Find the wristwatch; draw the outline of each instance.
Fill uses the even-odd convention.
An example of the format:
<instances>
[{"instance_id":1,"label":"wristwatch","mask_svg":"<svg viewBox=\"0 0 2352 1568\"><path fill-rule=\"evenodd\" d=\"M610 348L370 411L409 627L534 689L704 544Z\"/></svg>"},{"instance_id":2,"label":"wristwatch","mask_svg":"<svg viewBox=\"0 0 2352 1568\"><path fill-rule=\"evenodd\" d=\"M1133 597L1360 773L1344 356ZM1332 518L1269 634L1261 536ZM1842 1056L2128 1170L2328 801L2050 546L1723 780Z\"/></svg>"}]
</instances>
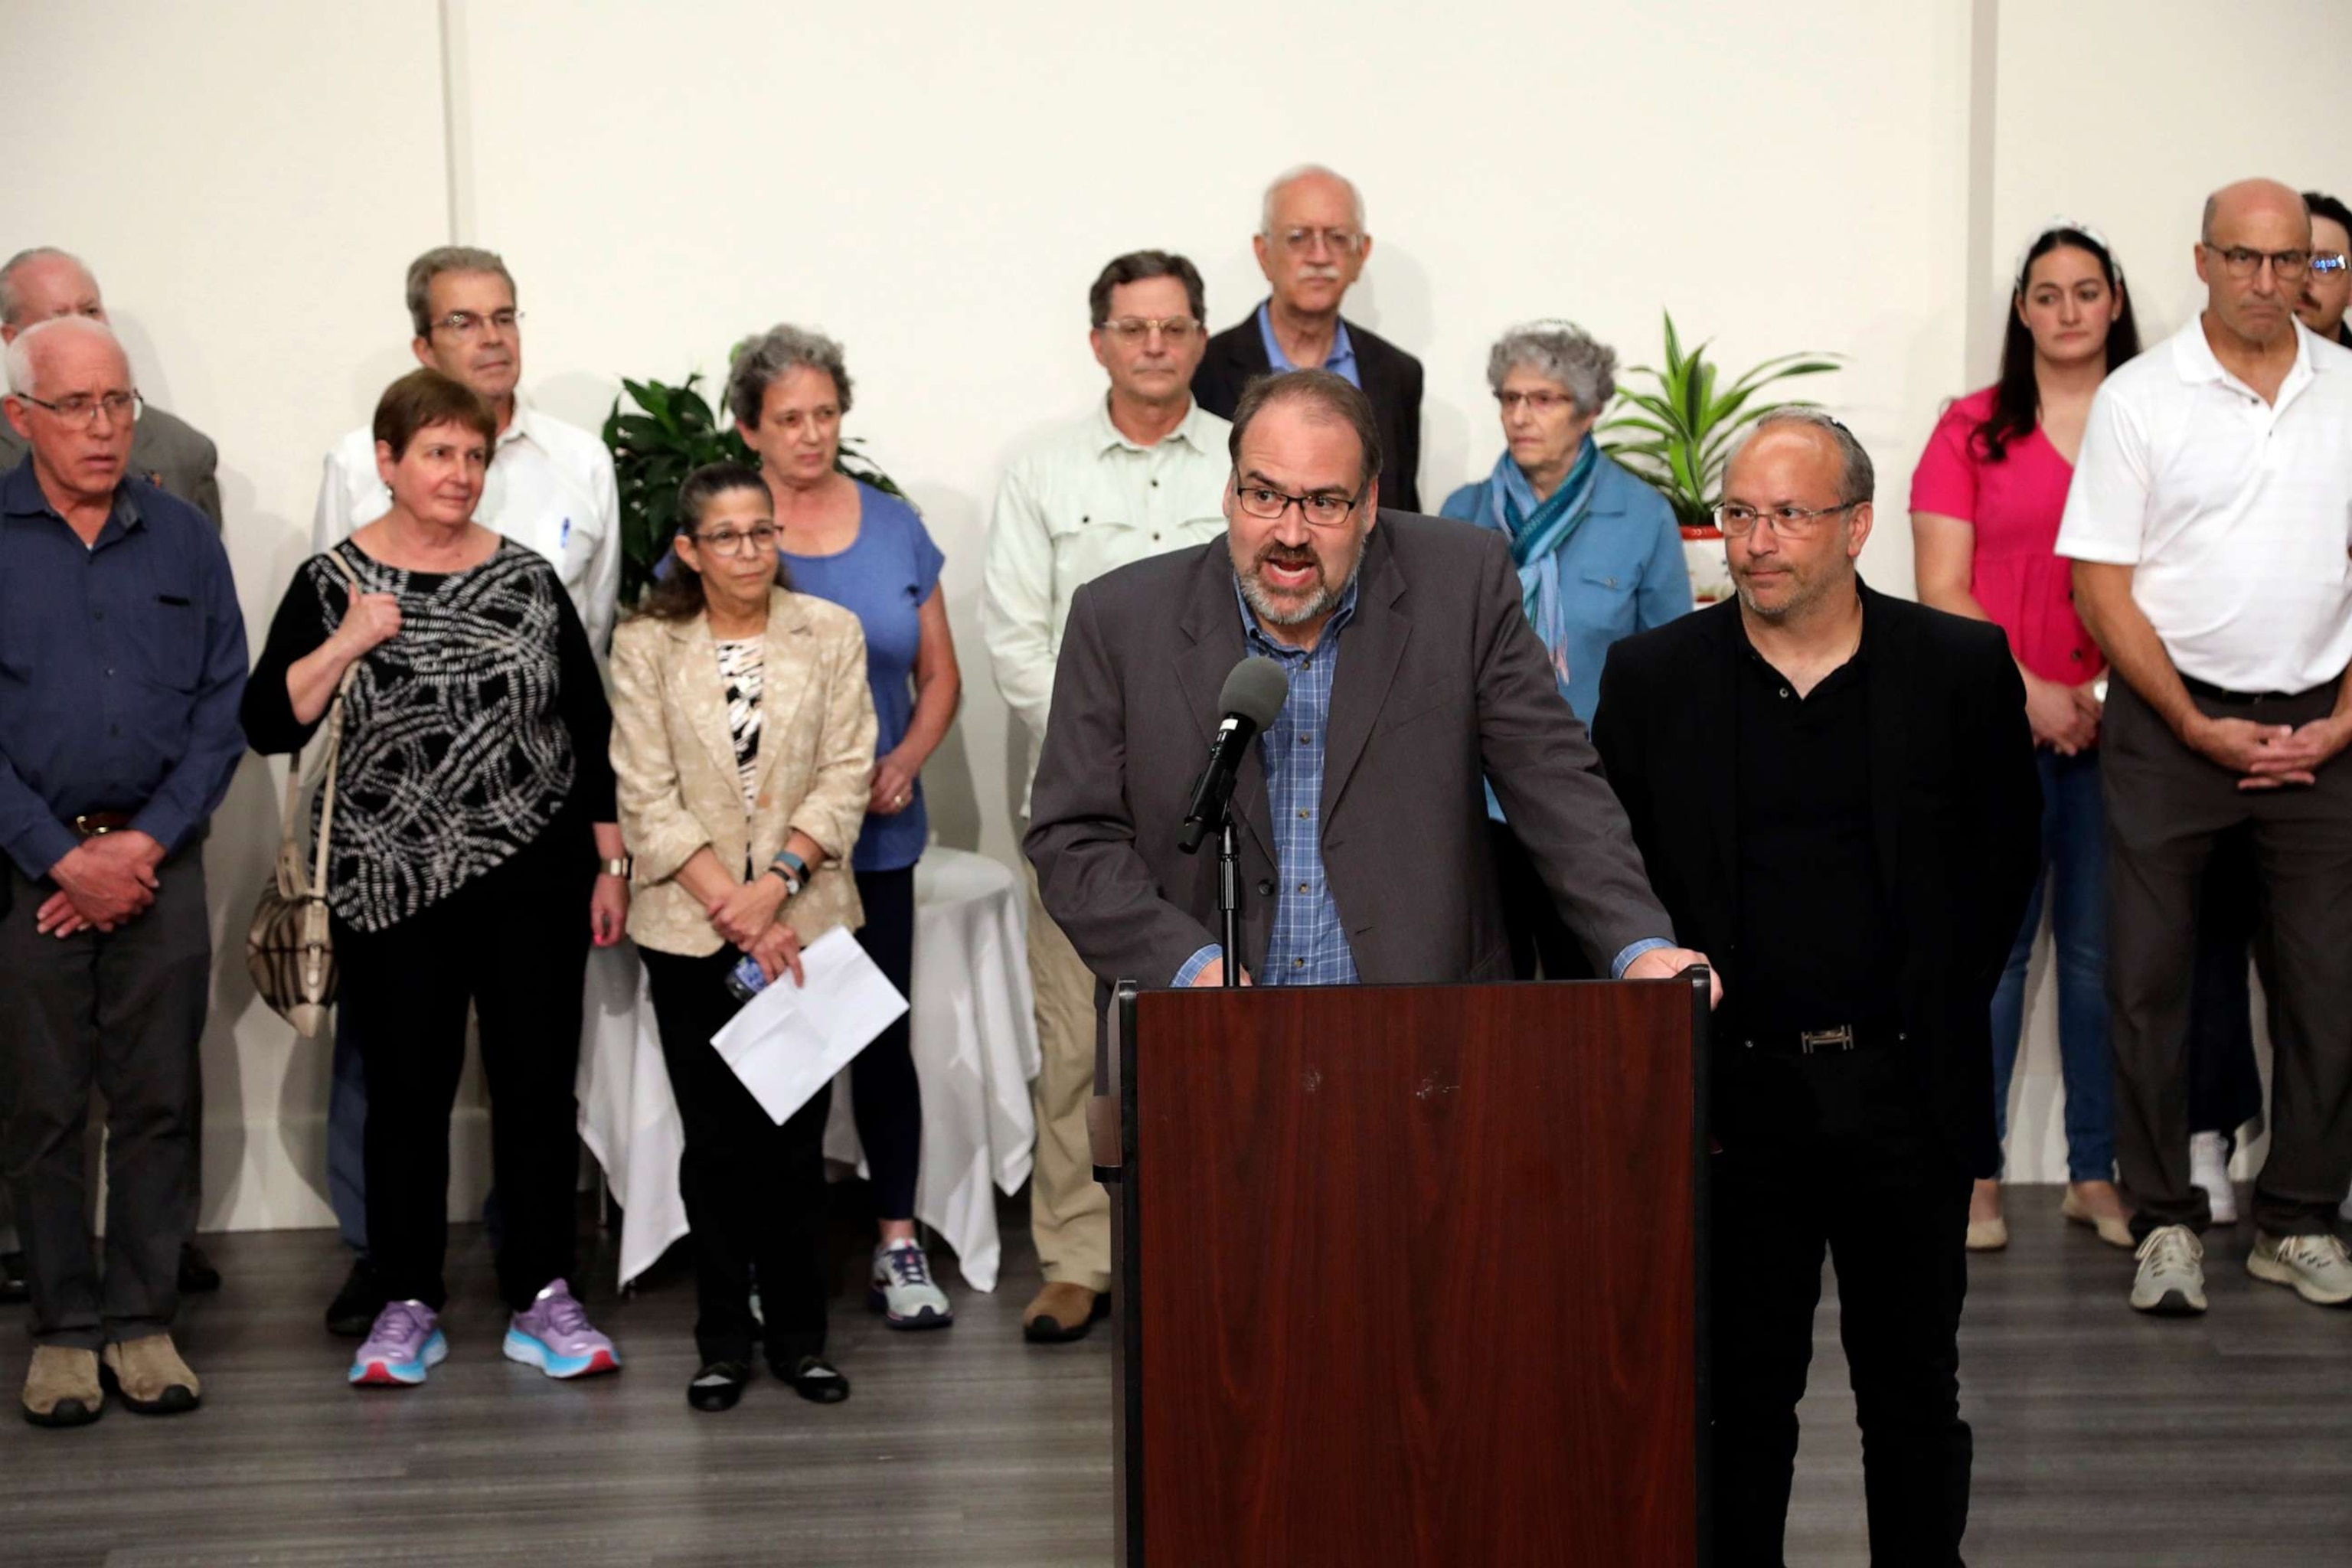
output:
<instances>
[{"instance_id":1,"label":"wristwatch","mask_svg":"<svg viewBox=\"0 0 2352 1568\"><path fill-rule=\"evenodd\" d=\"M801 858L788 850L778 852L766 870L774 874L782 881L787 890L787 898L796 897L804 885L808 873L807 864Z\"/></svg>"},{"instance_id":2,"label":"wristwatch","mask_svg":"<svg viewBox=\"0 0 2352 1568\"><path fill-rule=\"evenodd\" d=\"M615 877L626 880L632 879L634 860L632 856L625 855L616 858L604 858L598 861L600 874Z\"/></svg>"}]
</instances>

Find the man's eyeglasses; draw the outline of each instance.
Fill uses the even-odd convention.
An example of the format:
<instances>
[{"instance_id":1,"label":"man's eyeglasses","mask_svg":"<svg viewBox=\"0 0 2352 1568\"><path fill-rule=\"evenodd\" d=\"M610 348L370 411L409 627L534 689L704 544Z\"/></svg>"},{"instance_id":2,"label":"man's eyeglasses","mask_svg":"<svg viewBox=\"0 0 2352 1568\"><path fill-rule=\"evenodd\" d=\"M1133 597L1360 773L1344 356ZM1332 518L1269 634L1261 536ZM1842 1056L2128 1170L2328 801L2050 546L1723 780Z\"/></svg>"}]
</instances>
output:
<instances>
[{"instance_id":1,"label":"man's eyeglasses","mask_svg":"<svg viewBox=\"0 0 2352 1568\"><path fill-rule=\"evenodd\" d=\"M1826 508L1808 509L1787 504L1764 509L1736 502L1719 504L1714 511L1720 530L1727 537L1743 537L1752 533L1760 522L1769 522L1777 536L1786 539L1807 539L1818 531L1822 520L1867 503L1854 500Z\"/></svg>"},{"instance_id":2,"label":"man's eyeglasses","mask_svg":"<svg viewBox=\"0 0 2352 1568\"><path fill-rule=\"evenodd\" d=\"M2310 258L2309 270L2315 274L2332 274L2345 271L2347 267L2347 256L2343 252L2314 252Z\"/></svg>"},{"instance_id":3,"label":"man's eyeglasses","mask_svg":"<svg viewBox=\"0 0 2352 1568\"><path fill-rule=\"evenodd\" d=\"M1123 342L1133 344L1143 341L1156 330L1168 343L1183 344L1202 330L1201 321L1188 316L1160 319L1124 318L1107 321L1100 324L1100 330L1108 331Z\"/></svg>"},{"instance_id":4,"label":"man's eyeglasses","mask_svg":"<svg viewBox=\"0 0 2352 1568\"><path fill-rule=\"evenodd\" d=\"M75 395L53 402L20 393L12 395L26 403L42 408L66 422L95 429L101 415L115 425L135 424L142 405L141 395L135 390L97 395Z\"/></svg>"},{"instance_id":5,"label":"man's eyeglasses","mask_svg":"<svg viewBox=\"0 0 2352 1568\"><path fill-rule=\"evenodd\" d=\"M1330 491L1319 491L1306 495L1293 495L1259 483L1243 483L1235 479L1236 500L1244 513L1263 521L1278 521L1296 504L1303 519L1312 527L1331 528L1342 525L1364 498L1361 490L1351 496Z\"/></svg>"},{"instance_id":6,"label":"man's eyeglasses","mask_svg":"<svg viewBox=\"0 0 2352 1568\"><path fill-rule=\"evenodd\" d=\"M759 524L747 531L723 529L690 535L702 547L719 557L730 559L741 556L747 545L758 554L772 553L778 547L781 530L772 525Z\"/></svg>"},{"instance_id":7,"label":"man's eyeglasses","mask_svg":"<svg viewBox=\"0 0 2352 1568\"><path fill-rule=\"evenodd\" d=\"M2204 248L2221 258L2228 275L2234 279L2244 280L2253 277L2264 263L2268 263L2274 278L2284 282L2301 279L2313 263L2313 252L2302 249L2268 252L2243 247L2222 247L2200 241Z\"/></svg>"},{"instance_id":8,"label":"man's eyeglasses","mask_svg":"<svg viewBox=\"0 0 2352 1568\"><path fill-rule=\"evenodd\" d=\"M502 334L515 331L522 319L522 311L509 308L484 314L463 310L454 311L433 321L430 325L434 331L446 331L462 338L478 338L493 326Z\"/></svg>"},{"instance_id":9,"label":"man's eyeglasses","mask_svg":"<svg viewBox=\"0 0 2352 1568\"><path fill-rule=\"evenodd\" d=\"M1301 226L1286 229L1278 237L1283 247L1294 253L1307 253L1312 250L1318 240L1332 253L1352 254L1364 237L1359 231L1346 227L1316 228Z\"/></svg>"},{"instance_id":10,"label":"man's eyeglasses","mask_svg":"<svg viewBox=\"0 0 2352 1568\"><path fill-rule=\"evenodd\" d=\"M1507 416L1523 405L1537 415L1548 415L1555 409L1574 405L1574 398L1567 394L1546 390L1523 391L1507 390L1496 392L1495 395L1503 413Z\"/></svg>"}]
</instances>

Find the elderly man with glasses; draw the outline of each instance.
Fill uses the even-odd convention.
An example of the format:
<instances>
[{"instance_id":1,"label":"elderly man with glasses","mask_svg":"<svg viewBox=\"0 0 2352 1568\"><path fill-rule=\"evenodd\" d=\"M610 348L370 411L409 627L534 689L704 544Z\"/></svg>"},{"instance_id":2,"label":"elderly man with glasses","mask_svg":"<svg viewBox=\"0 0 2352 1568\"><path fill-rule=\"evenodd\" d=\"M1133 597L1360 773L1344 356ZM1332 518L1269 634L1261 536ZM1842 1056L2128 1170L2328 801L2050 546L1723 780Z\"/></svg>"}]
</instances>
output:
<instances>
[{"instance_id":1,"label":"elderly man with glasses","mask_svg":"<svg viewBox=\"0 0 2352 1568\"><path fill-rule=\"evenodd\" d=\"M18 1194L36 1349L21 1398L26 1419L41 1426L85 1425L103 1411L102 1374L133 1411L165 1415L196 1408L203 1390L172 1341L182 1249L195 1225L199 1040L207 1011L211 953L200 842L245 750L237 712L247 670L244 626L226 553L211 521L131 468L140 401L123 350L103 321L71 314L28 327L7 344L5 420L29 445L29 456L0 479L0 1074L9 1102L0 1163ZM93 1084L108 1108L104 1262L92 1256L84 1144Z\"/></svg>"},{"instance_id":2,"label":"elderly man with glasses","mask_svg":"<svg viewBox=\"0 0 2352 1568\"><path fill-rule=\"evenodd\" d=\"M2332 1226L2352 1172L2352 765L2340 759L2352 736L2352 574L2347 568L2347 518L2352 518L2352 353L2314 332L2294 315L2315 262L2313 216L2298 192L2271 180L2248 180L2209 197L2195 253L2208 303L2184 329L2106 377L2090 412L2056 549L2073 561L2076 608L2114 667L2100 744L2110 847L2109 994L2119 1172L2131 1201L2139 1262L2130 1303L2144 1312L2198 1315L2207 1310L2200 1236L2212 1220L2210 1194L2193 1183L2187 1096L2191 962L2198 889L2220 835L2251 823L2275 977L2271 1148L2254 1188L2250 1274L2323 1306L2352 1303L2352 1258Z\"/></svg>"},{"instance_id":3,"label":"elderly man with glasses","mask_svg":"<svg viewBox=\"0 0 2352 1568\"><path fill-rule=\"evenodd\" d=\"M1361 195L1351 183L1326 167L1305 164L1279 175L1265 193L1260 230L1253 238L1254 252L1272 291L1250 316L1210 340L1192 381L1192 393L1210 412L1231 418L1247 384L1263 375L1302 368L1322 368L1360 389L1374 406L1384 458L1380 478L1383 500L1397 510L1419 512L1418 476L1423 370L1420 361L1340 314L1342 302L1372 253Z\"/></svg>"},{"instance_id":4,"label":"elderly man with glasses","mask_svg":"<svg viewBox=\"0 0 2352 1568\"><path fill-rule=\"evenodd\" d=\"M596 436L530 406L520 391L523 321L513 279L500 256L486 249L451 245L426 251L406 269L405 296L416 360L475 391L494 411L499 428L475 521L551 560L600 661L604 658L615 620L622 549L615 475L610 454ZM366 1090L350 1022L339 1014L329 1117L328 1189L343 1239L356 1255L348 1278L325 1314L331 1331L347 1338L365 1335L383 1304L367 1258L362 1144ZM327 455L313 520L312 550L323 552L390 510L392 498L378 474L375 436L363 425L345 435ZM635 969L635 952L624 946L591 954L591 989L598 990L597 973Z\"/></svg>"},{"instance_id":5,"label":"elderly man with glasses","mask_svg":"<svg viewBox=\"0 0 2352 1568\"><path fill-rule=\"evenodd\" d=\"M1089 581L1137 560L1221 538L1229 422L1200 405L1190 389L1205 344L1203 281L1185 257L1148 249L1114 258L1091 285L1089 343L1110 384L1093 410L1020 455L1007 469L999 491L984 562L982 620L997 687L1039 750L1046 738L1055 667L1074 595ZM1034 1342L1063 1342L1085 1336L1100 1311L1111 1279L1108 1197L1094 1180L1084 1118L1094 1079L1095 978L1037 900L1033 872L1029 949L1043 1066L1033 1089L1038 1135L1032 1194L1033 1227L1045 1283L1024 1314L1024 1335Z\"/></svg>"},{"instance_id":6,"label":"elderly man with glasses","mask_svg":"<svg viewBox=\"0 0 2352 1568\"><path fill-rule=\"evenodd\" d=\"M2038 864L2040 793L2020 679L2000 629L1869 591L1854 565L1873 526L1874 468L1851 431L1817 410L1788 410L1765 418L1727 465L1719 512L1736 597L1615 645L1602 676L1593 738L1679 937L1718 956L1725 998L1712 1034L1713 1518L1718 1563L1779 1565L1825 1251L1833 1264L1863 1446L1872 1561L1956 1568L1967 1514L1972 1436L1959 1415L1958 1331L1968 1275L1964 1240L1972 1179L1994 1170L1990 1005Z\"/></svg>"}]
</instances>

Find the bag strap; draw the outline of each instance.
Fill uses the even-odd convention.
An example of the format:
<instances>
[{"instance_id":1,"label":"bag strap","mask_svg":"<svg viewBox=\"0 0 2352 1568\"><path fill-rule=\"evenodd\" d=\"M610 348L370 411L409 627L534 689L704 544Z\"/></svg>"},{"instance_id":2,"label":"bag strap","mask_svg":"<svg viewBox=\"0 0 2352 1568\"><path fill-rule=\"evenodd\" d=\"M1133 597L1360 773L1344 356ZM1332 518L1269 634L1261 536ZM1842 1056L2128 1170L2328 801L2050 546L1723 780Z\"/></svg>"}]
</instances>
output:
<instances>
[{"instance_id":1,"label":"bag strap","mask_svg":"<svg viewBox=\"0 0 2352 1568\"><path fill-rule=\"evenodd\" d=\"M279 890L285 897L324 896L327 880L330 846L334 808L341 741L344 723L346 698L360 668L360 659L348 664L331 701L323 772L321 815L314 843L313 862L308 887L302 887L302 871L296 851L295 826L299 796L300 753L298 750L289 763L287 806L278 871ZM338 547L325 553L354 594L362 590L360 581Z\"/></svg>"}]
</instances>

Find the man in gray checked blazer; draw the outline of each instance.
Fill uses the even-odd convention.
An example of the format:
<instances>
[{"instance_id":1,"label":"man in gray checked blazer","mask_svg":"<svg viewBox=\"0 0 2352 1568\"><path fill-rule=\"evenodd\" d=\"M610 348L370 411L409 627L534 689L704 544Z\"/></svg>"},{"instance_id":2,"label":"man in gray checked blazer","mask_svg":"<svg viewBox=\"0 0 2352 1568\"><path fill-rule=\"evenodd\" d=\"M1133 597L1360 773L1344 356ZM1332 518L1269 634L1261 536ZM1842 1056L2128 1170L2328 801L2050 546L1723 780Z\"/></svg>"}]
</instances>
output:
<instances>
[{"instance_id":1,"label":"man in gray checked blazer","mask_svg":"<svg viewBox=\"0 0 2352 1568\"><path fill-rule=\"evenodd\" d=\"M1301 370L1253 384L1234 413L1225 538L1113 571L1078 591L1069 618L1024 847L1040 878L1042 900L1100 981L1129 977L1150 986L1219 984L1215 854L1181 855L1177 832L1221 716L1217 700L1229 669L1251 653L1275 658L1290 678L1282 710L1248 752L1234 793L1244 888L1243 968L1256 984L1507 980L1512 968L1482 785L1490 780L1519 838L1601 974L1664 978L1705 957L1679 947L1583 727L1559 693L1543 647L1528 625L1505 539L1452 521L1377 510L1380 458L1376 417L1360 392L1328 372Z\"/></svg>"},{"instance_id":2,"label":"man in gray checked blazer","mask_svg":"<svg viewBox=\"0 0 2352 1568\"><path fill-rule=\"evenodd\" d=\"M79 314L104 321L107 316L97 280L76 257L53 247L37 247L21 251L0 267L0 342L12 341L22 329L58 315ZM216 476L217 450L212 439L170 413L148 402L138 417L128 471L200 508L219 529L223 512ZM0 422L0 472L15 468L26 455L26 444Z\"/></svg>"}]
</instances>

